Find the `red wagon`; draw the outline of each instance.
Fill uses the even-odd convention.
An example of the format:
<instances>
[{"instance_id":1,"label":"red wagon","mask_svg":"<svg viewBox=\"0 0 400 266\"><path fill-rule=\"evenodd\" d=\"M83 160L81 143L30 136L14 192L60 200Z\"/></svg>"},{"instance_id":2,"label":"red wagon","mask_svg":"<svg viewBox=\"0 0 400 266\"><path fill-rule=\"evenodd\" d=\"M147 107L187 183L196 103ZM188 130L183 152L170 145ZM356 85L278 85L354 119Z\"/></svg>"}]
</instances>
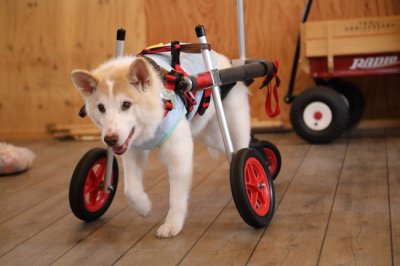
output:
<instances>
[{"instance_id":1,"label":"red wagon","mask_svg":"<svg viewBox=\"0 0 400 266\"><path fill-rule=\"evenodd\" d=\"M293 101L290 116L293 128L299 136L312 143L327 143L332 141L342 134L346 129L354 125L361 119L364 108L363 94L352 82L341 79L347 77L396 74L400 74L400 16L390 16L388 17L365 18L346 20L307 22L301 26L301 47L299 55L302 68L307 73L315 80L316 86L308 89L296 96L292 96L293 88L290 89L285 101L289 102Z\"/></svg>"}]
</instances>

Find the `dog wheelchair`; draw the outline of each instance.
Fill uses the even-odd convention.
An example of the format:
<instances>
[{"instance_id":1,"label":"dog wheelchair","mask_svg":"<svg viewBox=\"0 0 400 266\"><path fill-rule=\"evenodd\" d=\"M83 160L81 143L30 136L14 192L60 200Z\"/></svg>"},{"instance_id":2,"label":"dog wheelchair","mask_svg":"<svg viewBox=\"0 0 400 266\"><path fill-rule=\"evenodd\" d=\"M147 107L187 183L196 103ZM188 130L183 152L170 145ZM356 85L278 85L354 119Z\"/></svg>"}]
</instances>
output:
<instances>
[{"instance_id":1,"label":"dog wheelchair","mask_svg":"<svg viewBox=\"0 0 400 266\"><path fill-rule=\"evenodd\" d=\"M243 60L243 64L220 70L213 68L210 52L207 47L207 42L204 27L200 25L195 28L198 41L202 45L201 53L207 71L194 76L181 76L176 83L180 90L192 92L211 88L212 97L225 147L227 158L230 165L230 183L232 194L237 210L244 221L249 225L257 228L267 226L273 217L275 208L275 195L273 181L278 175L281 167L281 156L279 150L273 143L266 141L260 141L252 136L249 148L244 148L234 153L234 151L221 99L221 86L241 81L248 81L258 77L265 77L264 86L277 76L277 63L261 60ZM71 210L77 218L88 222L96 220L106 212L113 200L118 184L119 172L118 163L111 149L95 148L90 150L81 158L74 171L71 180L69 190L69 199ZM120 57L123 53L125 30L117 29L117 47L116 55Z\"/></svg>"}]
</instances>

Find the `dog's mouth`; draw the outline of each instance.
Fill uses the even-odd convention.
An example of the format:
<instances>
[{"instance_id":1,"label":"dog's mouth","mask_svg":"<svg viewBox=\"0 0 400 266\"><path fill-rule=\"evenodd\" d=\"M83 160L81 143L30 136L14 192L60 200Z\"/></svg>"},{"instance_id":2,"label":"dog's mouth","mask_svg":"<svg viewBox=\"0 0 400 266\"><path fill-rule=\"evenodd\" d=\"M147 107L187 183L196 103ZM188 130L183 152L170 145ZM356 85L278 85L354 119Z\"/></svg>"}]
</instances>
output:
<instances>
[{"instance_id":1,"label":"dog's mouth","mask_svg":"<svg viewBox=\"0 0 400 266\"><path fill-rule=\"evenodd\" d=\"M130 142L135 130L135 127L133 127L130 132L128 137L122 145L118 146L116 145L112 147L113 152L118 155L122 155L128 148Z\"/></svg>"}]
</instances>

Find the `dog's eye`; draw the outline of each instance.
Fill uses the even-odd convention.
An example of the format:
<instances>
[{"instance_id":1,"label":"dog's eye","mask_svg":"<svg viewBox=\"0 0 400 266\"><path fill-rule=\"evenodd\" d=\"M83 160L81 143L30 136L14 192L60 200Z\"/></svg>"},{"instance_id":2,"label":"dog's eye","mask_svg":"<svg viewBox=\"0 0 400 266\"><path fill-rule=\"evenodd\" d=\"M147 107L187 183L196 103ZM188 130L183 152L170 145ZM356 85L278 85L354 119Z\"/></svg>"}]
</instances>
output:
<instances>
[{"instance_id":1,"label":"dog's eye","mask_svg":"<svg viewBox=\"0 0 400 266\"><path fill-rule=\"evenodd\" d=\"M132 103L127 101L124 101L122 104L121 108L123 111L127 110L131 107Z\"/></svg>"},{"instance_id":2,"label":"dog's eye","mask_svg":"<svg viewBox=\"0 0 400 266\"><path fill-rule=\"evenodd\" d=\"M105 113L106 109L105 111L105 108L103 104L98 104L97 109L98 107L98 109L101 113Z\"/></svg>"}]
</instances>

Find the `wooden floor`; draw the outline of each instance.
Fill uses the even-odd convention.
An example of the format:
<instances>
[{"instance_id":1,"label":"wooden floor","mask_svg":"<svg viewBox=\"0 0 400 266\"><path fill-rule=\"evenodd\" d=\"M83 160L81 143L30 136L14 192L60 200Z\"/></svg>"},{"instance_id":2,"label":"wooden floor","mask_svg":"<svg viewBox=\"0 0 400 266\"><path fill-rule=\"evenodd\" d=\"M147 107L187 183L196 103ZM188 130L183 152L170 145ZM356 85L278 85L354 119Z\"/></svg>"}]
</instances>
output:
<instances>
[{"instance_id":1,"label":"wooden floor","mask_svg":"<svg viewBox=\"0 0 400 266\"><path fill-rule=\"evenodd\" d=\"M183 232L174 239L156 239L156 229L162 222L168 209L168 185L166 173L156 154L152 153L145 184L153 203L152 216L142 219L128 206L123 194L123 184L122 179L113 203L107 213L98 221L84 224L71 213L68 201L68 191L71 174L77 162L85 151L101 144L93 142L71 142L49 141L16 143L31 148L38 155L33 168L21 175L0 177L0 265L192 265L400 265L400 131L369 130L365 131L350 132L332 144L319 146L306 143L292 133L260 135L259 137L274 142L281 151L283 159L282 170L275 183L277 201L275 217L267 229L256 230L246 225L241 219L233 203L229 186L228 165L223 155L216 160L209 157L205 148L196 144L195 167L189 212Z\"/></svg>"}]
</instances>

